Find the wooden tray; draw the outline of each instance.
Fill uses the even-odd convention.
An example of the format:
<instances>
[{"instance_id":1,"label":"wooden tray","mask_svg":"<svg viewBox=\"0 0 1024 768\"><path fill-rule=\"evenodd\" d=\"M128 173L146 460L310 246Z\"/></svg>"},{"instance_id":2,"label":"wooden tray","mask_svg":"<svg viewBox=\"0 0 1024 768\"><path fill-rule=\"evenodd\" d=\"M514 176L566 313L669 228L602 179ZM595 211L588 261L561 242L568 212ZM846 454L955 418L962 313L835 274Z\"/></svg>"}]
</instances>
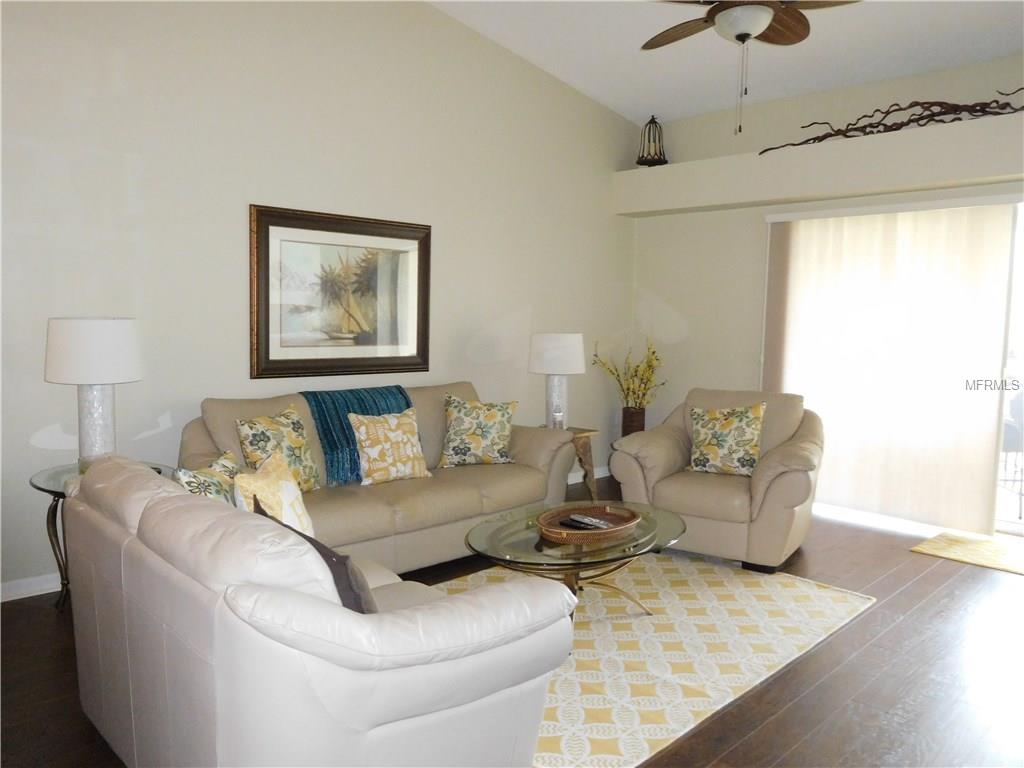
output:
<instances>
[{"instance_id":1,"label":"wooden tray","mask_svg":"<svg viewBox=\"0 0 1024 768\"><path fill-rule=\"evenodd\" d=\"M616 539L628 534L636 527L640 520L639 514L627 508L611 505L599 505L587 506L571 505L550 510L540 515L536 521L542 538L557 543L592 544ZM613 524L612 528L585 530L561 526L560 523L573 514L582 514L601 519Z\"/></svg>"}]
</instances>

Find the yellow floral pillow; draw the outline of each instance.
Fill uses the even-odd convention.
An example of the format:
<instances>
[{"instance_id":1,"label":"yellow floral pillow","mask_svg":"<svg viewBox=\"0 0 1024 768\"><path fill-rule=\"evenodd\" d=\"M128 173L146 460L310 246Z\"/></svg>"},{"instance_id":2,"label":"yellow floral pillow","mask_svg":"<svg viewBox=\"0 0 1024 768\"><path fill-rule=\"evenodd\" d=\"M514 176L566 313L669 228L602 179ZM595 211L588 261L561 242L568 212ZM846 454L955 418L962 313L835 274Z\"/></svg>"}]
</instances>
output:
<instances>
[{"instance_id":1,"label":"yellow floral pillow","mask_svg":"<svg viewBox=\"0 0 1024 768\"><path fill-rule=\"evenodd\" d=\"M313 526L302 499L302 494L293 477L293 472L281 454L275 453L266 460L255 473L240 473L235 478L234 491L235 505L242 510L253 512L255 507L253 500L254 496L259 498L261 505L267 514L303 533L312 536L314 532Z\"/></svg>"},{"instance_id":2,"label":"yellow floral pillow","mask_svg":"<svg viewBox=\"0 0 1024 768\"><path fill-rule=\"evenodd\" d=\"M401 479L432 477L427 468L419 438L415 408L410 408L399 414L389 414L378 416L369 416L350 413L348 417L355 433L360 460L360 468L363 485L379 484Z\"/></svg>"},{"instance_id":3,"label":"yellow floral pillow","mask_svg":"<svg viewBox=\"0 0 1024 768\"><path fill-rule=\"evenodd\" d=\"M446 396L446 417L447 429L439 468L472 464L496 464L513 462L509 449L512 427L512 417L519 402L513 401L502 403L485 403L473 400L464 400L449 393Z\"/></svg>"},{"instance_id":4,"label":"yellow floral pillow","mask_svg":"<svg viewBox=\"0 0 1024 768\"><path fill-rule=\"evenodd\" d=\"M305 426L294 407L290 406L275 416L235 421L244 458L249 469L258 469L273 453L281 454L290 468L297 484L304 493L319 488L319 472L313 460L306 436Z\"/></svg>"},{"instance_id":5,"label":"yellow floral pillow","mask_svg":"<svg viewBox=\"0 0 1024 768\"><path fill-rule=\"evenodd\" d=\"M751 476L760 456L760 441L766 402L747 407L724 409L703 409L694 407L690 408L693 433L690 470L694 471Z\"/></svg>"},{"instance_id":6,"label":"yellow floral pillow","mask_svg":"<svg viewBox=\"0 0 1024 768\"><path fill-rule=\"evenodd\" d=\"M233 495L234 479L240 471L235 455L229 451L223 454L206 468L197 470L190 470L183 468L174 469L173 479L181 485L191 493L232 503Z\"/></svg>"}]
</instances>

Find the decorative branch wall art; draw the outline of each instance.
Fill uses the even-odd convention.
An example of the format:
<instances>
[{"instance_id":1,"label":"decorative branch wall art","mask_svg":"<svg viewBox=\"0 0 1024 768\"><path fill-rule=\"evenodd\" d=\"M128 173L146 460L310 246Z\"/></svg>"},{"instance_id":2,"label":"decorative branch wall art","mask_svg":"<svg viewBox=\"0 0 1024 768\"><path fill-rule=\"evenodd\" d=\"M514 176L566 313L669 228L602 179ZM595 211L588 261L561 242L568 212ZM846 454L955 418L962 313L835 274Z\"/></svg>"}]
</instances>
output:
<instances>
[{"instance_id":1,"label":"decorative branch wall art","mask_svg":"<svg viewBox=\"0 0 1024 768\"><path fill-rule=\"evenodd\" d=\"M767 148L760 151L760 155L779 149L819 143L834 138L851 138L898 131L911 126L918 127L936 123L947 123L989 116L1011 114L1024 111L1024 106L1016 106L1008 101L993 99L989 101L966 104L959 104L941 101L913 101L905 105L895 103L884 109L880 108L859 117L845 126L838 128L826 121L815 121L800 127L804 129L814 126L826 126L828 131L806 139ZM1023 87L1008 93L997 91L1000 96L1011 97L1024 92Z\"/></svg>"}]
</instances>

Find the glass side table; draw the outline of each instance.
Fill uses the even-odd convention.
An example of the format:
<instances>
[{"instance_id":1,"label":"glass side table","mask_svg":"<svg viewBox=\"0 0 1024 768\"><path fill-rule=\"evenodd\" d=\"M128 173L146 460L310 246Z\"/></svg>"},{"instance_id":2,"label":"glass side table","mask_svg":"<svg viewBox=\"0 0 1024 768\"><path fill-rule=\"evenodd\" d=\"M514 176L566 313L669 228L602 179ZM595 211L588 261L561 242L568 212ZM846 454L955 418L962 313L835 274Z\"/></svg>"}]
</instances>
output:
<instances>
[{"instance_id":1,"label":"glass side table","mask_svg":"<svg viewBox=\"0 0 1024 768\"><path fill-rule=\"evenodd\" d=\"M61 587L55 607L59 609L65 605L70 594L67 565L66 539L64 531L62 508L65 497L65 485L69 479L79 476L79 469L77 463L57 466L39 471L30 478L30 487L51 495L51 501L47 510L46 525L48 538L58 569ZM145 462L157 473L170 477L173 472L172 467L152 462ZM59 534L57 523L58 513L61 518L61 529Z\"/></svg>"}]
</instances>

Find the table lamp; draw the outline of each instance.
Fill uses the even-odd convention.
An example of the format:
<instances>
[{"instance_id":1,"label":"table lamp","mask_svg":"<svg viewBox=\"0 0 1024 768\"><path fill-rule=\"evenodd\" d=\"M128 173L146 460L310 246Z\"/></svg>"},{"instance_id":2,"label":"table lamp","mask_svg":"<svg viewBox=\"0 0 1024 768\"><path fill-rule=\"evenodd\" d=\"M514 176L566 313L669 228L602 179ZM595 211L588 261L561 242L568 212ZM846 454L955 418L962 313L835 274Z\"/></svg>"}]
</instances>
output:
<instances>
[{"instance_id":1,"label":"table lamp","mask_svg":"<svg viewBox=\"0 0 1024 768\"><path fill-rule=\"evenodd\" d=\"M114 384L136 381L142 379L142 362L136 322L134 318L76 317L72 318L50 318L48 322L44 379L51 383L78 385L78 409L79 471L83 472L99 457L114 453L116 449Z\"/></svg>"},{"instance_id":2,"label":"table lamp","mask_svg":"<svg viewBox=\"0 0 1024 768\"><path fill-rule=\"evenodd\" d=\"M586 369L584 356L583 335L579 333L538 333L532 335L528 370L532 373L546 374L546 426L553 428L564 429L568 422L567 408L568 394L567 375L585 373Z\"/></svg>"}]
</instances>

